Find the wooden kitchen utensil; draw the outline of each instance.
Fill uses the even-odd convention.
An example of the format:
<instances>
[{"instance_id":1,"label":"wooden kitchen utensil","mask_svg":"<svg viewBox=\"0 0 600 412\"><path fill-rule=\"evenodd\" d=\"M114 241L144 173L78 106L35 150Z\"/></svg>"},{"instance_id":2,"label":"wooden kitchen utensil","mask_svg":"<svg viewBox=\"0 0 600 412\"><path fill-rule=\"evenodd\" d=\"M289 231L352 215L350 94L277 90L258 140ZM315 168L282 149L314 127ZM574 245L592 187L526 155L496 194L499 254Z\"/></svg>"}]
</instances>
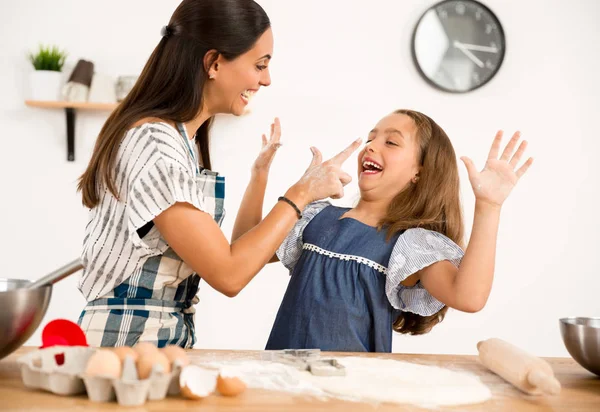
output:
<instances>
[{"instance_id":1,"label":"wooden kitchen utensil","mask_svg":"<svg viewBox=\"0 0 600 412\"><path fill-rule=\"evenodd\" d=\"M483 365L519 389L528 394L533 395L550 394L555 395L561 392L561 383L554 377L554 373L550 365L545 361L526 352L507 342L497 338L492 338L487 340L479 342L477 346L479 353L479 359Z\"/></svg>"}]
</instances>

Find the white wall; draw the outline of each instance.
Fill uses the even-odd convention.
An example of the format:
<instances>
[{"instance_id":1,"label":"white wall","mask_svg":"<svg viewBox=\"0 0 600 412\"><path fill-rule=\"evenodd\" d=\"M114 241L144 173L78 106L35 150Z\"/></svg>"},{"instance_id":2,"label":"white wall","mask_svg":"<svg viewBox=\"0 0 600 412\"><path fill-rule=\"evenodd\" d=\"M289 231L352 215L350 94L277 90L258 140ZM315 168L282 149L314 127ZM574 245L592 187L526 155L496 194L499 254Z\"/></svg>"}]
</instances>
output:
<instances>
[{"instance_id":1,"label":"white wall","mask_svg":"<svg viewBox=\"0 0 600 412\"><path fill-rule=\"evenodd\" d=\"M272 67L273 85L258 94L251 115L241 118L219 118L214 130L213 151L215 168L227 176L228 215L223 228L228 237L247 179L247 172L273 117L281 116L284 144L275 162L266 201L267 208L300 176L310 160L309 145L316 145L329 157L358 136L364 136L377 120L395 108L408 107L427 112L443 126L453 140L458 155L470 155L481 167L496 129L522 130L537 161L507 202L502 215L495 282L488 306L478 314L449 313L445 321L425 337L396 337L393 351L433 353L475 353L477 340L499 336L541 356L567 356L558 329L559 316L600 316L598 258L599 248L597 206L600 193L599 162L594 161L600 151L600 138L595 117L600 110L600 28L600 2L593 0L528 0L485 0L502 21L507 37L507 55L498 76L482 89L465 95L446 94L432 89L419 77L410 57L410 37L416 21L432 0L377 0L366 6L367 2L261 0L273 23L276 47ZM25 0L0 2L0 115L1 145L0 179L2 191L0 257L5 277L37 278L78 256L87 215L75 191L75 181L84 169L105 114L80 113L77 120L76 162L66 162L65 120L63 112L29 108L24 105L29 67L25 54L40 42L59 44L71 53L67 63L72 67L80 57L94 61L97 71L114 76L139 73L176 5L176 0L81 1L77 0ZM197 318L198 348L263 348L287 283L287 273L279 263L264 269L236 299L224 298L203 284ZM72 278L57 284L45 320L28 344L39 345L42 325L57 316L76 320L84 304ZM474 199L462 168L465 220L471 224ZM350 204L357 196L353 183L344 202ZM345 168L355 175L354 157Z\"/></svg>"}]
</instances>

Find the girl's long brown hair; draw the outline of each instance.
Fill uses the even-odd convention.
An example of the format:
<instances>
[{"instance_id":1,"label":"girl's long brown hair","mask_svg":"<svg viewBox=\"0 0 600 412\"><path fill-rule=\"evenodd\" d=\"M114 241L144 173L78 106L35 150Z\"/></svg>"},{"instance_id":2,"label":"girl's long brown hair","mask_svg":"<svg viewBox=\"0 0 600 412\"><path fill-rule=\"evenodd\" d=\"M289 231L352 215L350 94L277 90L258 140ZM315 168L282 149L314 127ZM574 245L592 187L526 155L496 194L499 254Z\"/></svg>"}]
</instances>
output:
<instances>
[{"instance_id":1,"label":"girl's long brown hair","mask_svg":"<svg viewBox=\"0 0 600 412\"><path fill-rule=\"evenodd\" d=\"M463 245L463 220L460 200L458 167L455 152L449 138L440 126L429 117L419 112L410 110L398 110L393 113L409 116L415 123L417 130L418 154L421 168L416 183L412 183L392 200L386 216L380 223L381 227L387 227L388 238L401 231L417 227L435 231L444 235L459 245ZM409 312L402 312L393 324L393 329L399 333L410 334L423 334L428 332L443 319L448 307L444 307L436 314L429 316L422 316Z\"/></svg>"},{"instance_id":2,"label":"girl's long brown hair","mask_svg":"<svg viewBox=\"0 0 600 412\"><path fill-rule=\"evenodd\" d=\"M105 187L114 197L119 198L115 185L113 173L119 145L127 130L139 120L147 118L157 118L174 122L190 122L201 112L203 88L208 76L204 64L204 56L213 49L227 60L232 60L251 49L258 39L270 26L269 18L263 9L253 0L183 0L173 14L162 39L152 53L132 90L109 117L102 128L95 145L91 159L78 184L78 190L82 192L82 202L88 209L98 205L101 192ZM209 131L212 118L200 126L196 133L196 139L203 167L211 169L209 150Z\"/></svg>"}]
</instances>

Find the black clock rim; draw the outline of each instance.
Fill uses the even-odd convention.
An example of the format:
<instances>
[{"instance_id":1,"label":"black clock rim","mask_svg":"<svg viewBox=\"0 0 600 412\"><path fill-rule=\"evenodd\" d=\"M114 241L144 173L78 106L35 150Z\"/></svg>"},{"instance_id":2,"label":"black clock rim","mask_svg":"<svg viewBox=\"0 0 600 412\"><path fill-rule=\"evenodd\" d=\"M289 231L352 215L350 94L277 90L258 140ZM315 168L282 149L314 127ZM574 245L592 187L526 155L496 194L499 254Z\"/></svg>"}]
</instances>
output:
<instances>
[{"instance_id":1,"label":"black clock rim","mask_svg":"<svg viewBox=\"0 0 600 412\"><path fill-rule=\"evenodd\" d=\"M495 13L486 5L476 0L460 0L466 3L470 3L475 4L484 9L498 22L498 28L503 39L504 45L501 52L499 63L489 78L480 84L465 90L459 90L451 89L441 86L431 79L424 73L419 64L416 56L415 43L416 32L426 14L431 10L446 3L456 2L459 0L442 0L430 6L422 13L413 30L411 38L411 53L413 62L422 78L430 85L439 90L454 94L465 94L481 88L490 82L496 75L503 64L507 45L506 36L501 22L496 13Z\"/></svg>"}]
</instances>

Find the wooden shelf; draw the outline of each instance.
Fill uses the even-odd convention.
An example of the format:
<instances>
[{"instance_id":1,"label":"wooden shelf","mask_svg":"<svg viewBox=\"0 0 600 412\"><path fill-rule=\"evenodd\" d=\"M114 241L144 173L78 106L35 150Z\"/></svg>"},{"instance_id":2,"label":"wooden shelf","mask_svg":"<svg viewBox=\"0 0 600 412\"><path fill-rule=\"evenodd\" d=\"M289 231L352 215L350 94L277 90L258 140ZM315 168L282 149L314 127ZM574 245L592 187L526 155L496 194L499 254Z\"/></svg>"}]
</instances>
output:
<instances>
[{"instance_id":1,"label":"wooden shelf","mask_svg":"<svg viewBox=\"0 0 600 412\"><path fill-rule=\"evenodd\" d=\"M118 103L105 103L83 102L55 101L42 101L26 100L25 104L30 107L46 109L64 109L66 114L67 138L67 161L74 161L75 131L75 110L102 111L113 111L118 105Z\"/></svg>"},{"instance_id":2,"label":"wooden shelf","mask_svg":"<svg viewBox=\"0 0 600 412\"><path fill-rule=\"evenodd\" d=\"M42 101L26 100L25 103L27 106L40 108L55 109L65 109L69 108L81 110L109 111L114 110L118 105L118 103L105 103L83 102L54 101Z\"/></svg>"}]
</instances>

